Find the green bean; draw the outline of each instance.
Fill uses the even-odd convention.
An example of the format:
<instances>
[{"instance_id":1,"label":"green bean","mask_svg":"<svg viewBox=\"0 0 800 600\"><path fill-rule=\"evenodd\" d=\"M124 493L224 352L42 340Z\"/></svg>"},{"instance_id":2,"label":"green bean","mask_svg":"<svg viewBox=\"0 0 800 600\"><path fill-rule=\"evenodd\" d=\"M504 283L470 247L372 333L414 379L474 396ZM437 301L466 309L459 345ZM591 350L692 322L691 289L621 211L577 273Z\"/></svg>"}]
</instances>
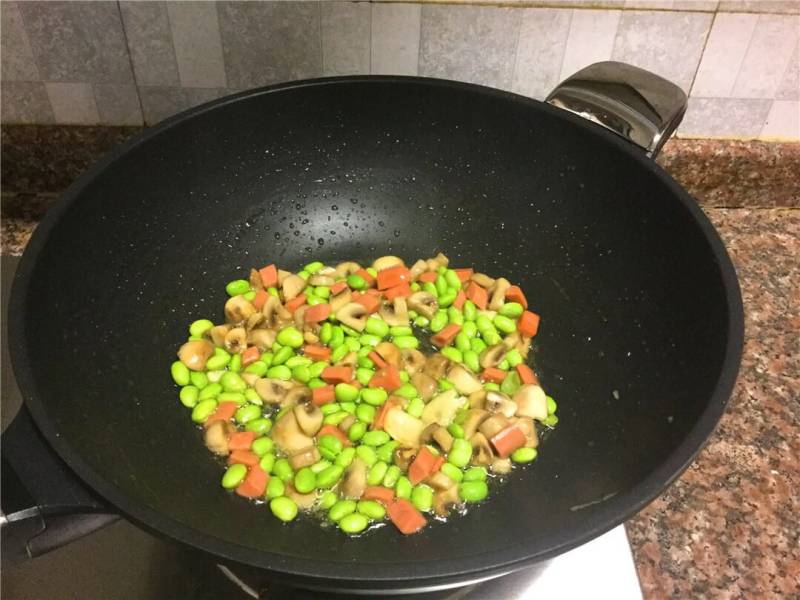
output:
<instances>
[{"instance_id":1,"label":"green bean","mask_svg":"<svg viewBox=\"0 0 800 600\"><path fill-rule=\"evenodd\" d=\"M312 491L316 488L316 476L310 468L304 467L299 470L295 475L294 480L294 486L297 491L302 494L310 493Z\"/></svg>"},{"instance_id":2,"label":"green bean","mask_svg":"<svg viewBox=\"0 0 800 600\"><path fill-rule=\"evenodd\" d=\"M271 367L267 372L267 377L273 379L277 379L287 381L292 378L292 372L287 366L282 365Z\"/></svg>"},{"instance_id":3,"label":"green bean","mask_svg":"<svg viewBox=\"0 0 800 600\"><path fill-rule=\"evenodd\" d=\"M380 338L384 338L390 333L390 326L382 319L373 315L366 320L365 331Z\"/></svg>"},{"instance_id":4,"label":"green bean","mask_svg":"<svg viewBox=\"0 0 800 600\"><path fill-rule=\"evenodd\" d=\"M358 368L363 369L372 370L375 366L373 361L365 355L363 356L358 356L357 360L357 364ZM365 349L371 350L371 348L367 348ZM363 346L361 350L364 350Z\"/></svg>"},{"instance_id":5,"label":"green bean","mask_svg":"<svg viewBox=\"0 0 800 600\"><path fill-rule=\"evenodd\" d=\"M338 523L339 527L343 532L351 534L356 534L365 530L369 524L369 519L364 515L358 512L354 512L342 518Z\"/></svg>"},{"instance_id":6,"label":"green bean","mask_svg":"<svg viewBox=\"0 0 800 600\"><path fill-rule=\"evenodd\" d=\"M250 291L250 286L249 281L242 279L230 281L226 286L226 291L229 296L232 297L244 294Z\"/></svg>"},{"instance_id":7,"label":"green bean","mask_svg":"<svg viewBox=\"0 0 800 600\"><path fill-rule=\"evenodd\" d=\"M405 383L398 388L393 392L394 395L410 400L418 396L418 391L413 385L409 383Z\"/></svg>"},{"instance_id":8,"label":"green bean","mask_svg":"<svg viewBox=\"0 0 800 600\"><path fill-rule=\"evenodd\" d=\"M447 311L443 311L439 310L433 317L430 322L430 329L433 333L437 333L443 329L447 325L448 319Z\"/></svg>"},{"instance_id":9,"label":"green bean","mask_svg":"<svg viewBox=\"0 0 800 600\"><path fill-rule=\"evenodd\" d=\"M448 322L452 324L456 324L460 326L464 324L464 318L462 312L455 307L451 305L447 310L448 318Z\"/></svg>"},{"instance_id":10,"label":"green bean","mask_svg":"<svg viewBox=\"0 0 800 600\"><path fill-rule=\"evenodd\" d=\"M335 387L335 396L337 401L342 402L353 402L359 397L359 389L350 384L344 383L338 383Z\"/></svg>"},{"instance_id":11,"label":"green bean","mask_svg":"<svg viewBox=\"0 0 800 600\"><path fill-rule=\"evenodd\" d=\"M377 460L377 456L375 450L369 446L359 445L355 450L357 456L364 462L367 467L374 465Z\"/></svg>"},{"instance_id":12,"label":"green bean","mask_svg":"<svg viewBox=\"0 0 800 600\"><path fill-rule=\"evenodd\" d=\"M352 447L347 447L342 450L334 463L346 469L351 463L355 457L356 453L356 449Z\"/></svg>"},{"instance_id":13,"label":"green bean","mask_svg":"<svg viewBox=\"0 0 800 600\"><path fill-rule=\"evenodd\" d=\"M409 336L413 335L413 328L406 326L392 326L389 331L390 335L393 337L405 336Z\"/></svg>"},{"instance_id":14,"label":"green bean","mask_svg":"<svg viewBox=\"0 0 800 600\"><path fill-rule=\"evenodd\" d=\"M289 482L293 478L294 474L293 470L290 464L286 458L280 458L275 461L273 468L273 474L277 477L285 482Z\"/></svg>"},{"instance_id":15,"label":"green bean","mask_svg":"<svg viewBox=\"0 0 800 600\"><path fill-rule=\"evenodd\" d=\"M420 418L424 410L425 404L421 398L417 397L410 400L406 408L406 412L410 415L416 418Z\"/></svg>"},{"instance_id":16,"label":"green bean","mask_svg":"<svg viewBox=\"0 0 800 600\"><path fill-rule=\"evenodd\" d=\"M297 505L289 497L281 496L282 497L273 498L270 502L270 510L276 517L285 522L288 522L292 520L297 516L298 510Z\"/></svg>"},{"instance_id":17,"label":"green bean","mask_svg":"<svg viewBox=\"0 0 800 600\"><path fill-rule=\"evenodd\" d=\"M473 351L479 355L487 348L487 344L481 339L477 337L473 337L470 342L472 351Z\"/></svg>"},{"instance_id":18,"label":"green bean","mask_svg":"<svg viewBox=\"0 0 800 600\"><path fill-rule=\"evenodd\" d=\"M202 423L217 409L217 400L209 398L201 400L193 407L191 417L194 422L198 423Z\"/></svg>"},{"instance_id":19,"label":"green bean","mask_svg":"<svg viewBox=\"0 0 800 600\"><path fill-rule=\"evenodd\" d=\"M429 486L422 484L413 487L410 499L415 508L422 512L428 512L432 509L433 499L433 490Z\"/></svg>"},{"instance_id":20,"label":"green bean","mask_svg":"<svg viewBox=\"0 0 800 600\"><path fill-rule=\"evenodd\" d=\"M355 290L362 290L367 288L367 283L365 279L359 275L354 273L348 276L346 280L348 286Z\"/></svg>"},{"instance_id":21,"label":"green bean","mask_svg":"<svg viewBox=\"0 0 800 600\"><path fill-rule=\"evenodd\" d=\"M230 361L230 355L215 355L206 360L206 368L210 371L214 371L222 369L226 367Z\"/></svg>"},{"instance_id":22,"label":"green bean","mask_svg":"<svg viewBox=\"0 0 800 600\"><path fill-rule=\"evenodd\" d=\"M233 489L239 485L247 475L247 467L242 464L233 464L227 468L222 478L221 485L226 489Z\"/></svg>"},{"instance_id":23,"label":"green bean","mask_svg":"<svg viewBox=\"0 0 800 600\"><path fill-rule=\"evenodd\" d=\"M325 286L319 286L315 288L315 295L320 298L322 298L325 302L329 299L331 292L329 287Z\"/></svg>"},{"instance_id":24,"label":"green bean","mask_svg":"<svg viewBox=\"0 0 800 600\"><path fill-rule=\"evenodd\" d=\"M438 298L439 293L436 286L433 282L427 282L423 284L422 289L432 295L436 298Z\"/></svg>"},{"instance_id":25,"label":"green bean","mask_svg":"<svg viewBox=\"0 0 800 600\"><path fill-rule=\"evenodd\" d=\"M369 382L374 374L374 370L367 368L358 368L356 371L356 378L359 383L363 386L367 386Z\"/></svg>"},{"instance_id":26,"label":"green bean","mask_svg":"<svg viewBox=\"0 0 800 600\"><path fill-rule=\"evenodd\" d=\"M272 426L272 421L267 418L258 418L250 421L245 425L245 429L256 433L260 435L266 435L271 430Z\"/></svg>"},{"instance_id":27,"label":"green bean","mask_svg":"<svg viewBox=\"0 0 800 600\"><path fill-rule=\"evenodd\" d=\"M341 409L340 405L335 402L331 403L327 403L321 406L320 409L321 413L326 416L340 411Z\"/></svg>"},{"instance_id":28,"label":"green bean","mask_svg":"<svg viewBox=\"0 0 800 600\"><path fill-rule=\"evenodd\" d=\"M347 434L350 441L355 442L359 441L367 431L367 424L361 421L357 421L353 423L349 429Z\"/></svg>"},{"instance_id":29,"label":"green bean","mask_svg":"<svg viewBox=\"0 0 800 600\"><path fill-rule=\"evenodd\" d=\"M206 373L202 372L198 372L192 371L190 374L190 383L200 390L204 389L209 383Z\"/></svg>"},{"instance_id":30,"label":"green bean","mask_svg":"<svg viewBox=\"0 0 800 600\"><path fill-rule=\"evenodd\" d=\"M347 499L348 500L340 500L334 504L328 512L328 516L331 521L337 522L348 515L353 513L356 511L357 505L356 501Z\"/></svg>"},{"instance_id":31,"label":"green bean","mask_svg":"<svg viewBox=\"0 0 800 600\"><path fill-rule=\"evenodd\" d=\"M451 289L446 292L440 295L438 299L439 306L444 308L448 307L456 300L457 292Z\"/></svg>"},{"instance_id":32,"label":"green bean","mask_svg":"<svg viewBox=\"0 0 800 600\"><path fill-rule=\"evenodd\" d=\"M235 413L235 420L241 424L245 424L257 418L261 417L261 408L252 404L248 404L239 408Z\"/></svg>"},{"instance_id":33,"label":"green bean","mask_svg":"<svg viewBox=\"0 0 800 600\"><path fill-rule=\"evenodd\" d=\"M290 358L294 356L293 350L288 346L282 347L274 353L271 363L272 366L284 365Z\"/></svg>"},{"instance_id":34,"label":"green bean","mask_svg":"<svg viewBox=\"0 0 800 600\"><path fill-rule=\"evenodd\" d=\"M400 468L396 465L392 465L388 467L382 482L383 487L393 488L399 478L402 474Z\"/></svg>"},{"instance_id":35,"label":"green bean","mask_svg":"<svg viewBox=\"0 0 800 600\"><path fill-rule=\"evenodd\" d=\"M257 375L261 377L265 376L268 369L268 366L263 362L259 360L248 365L244 370L245 373L252 373Z\"/></svg>"},{"instance_id":36,"label":"green bean","mask_svg":"<svg viewBox=\"0 0 800 600\"><path fill-rule=\"evenodd\" d=\"M487 477L487 470L483 467L471 467L464 472L463 481L485 481Z\"/></svg>"},{"instance_id":37,"label":"green bean","mask_svg":"<svg viewBox=\"0 0 800 600\"><path fill-rule=\"evenodd\" d=\"M330 460L334 460L343 449L343 445L340 439L333 435L323 435L318 439L317 444L320 455Z\"/></svg>"},{"instance_id":38,"label":"green bean","mask_svg":"<svg viewBox=\"0 0 800 600\"><path fill-rule=\"evenodd\" d=\"M347 411L341 410L342 411L325 416L322 422L327 425L338 425L345 419L349 416Z\"/></svg>"},{"instance_id":39,"label":"green bean","mask_svg":"<svg viewBox=\"0 0 800 600\"><path fill-rule=\"evenodd\" d=\"M488 487L485 481L462 481L459 485L459 497L466 502L471 503L479 502L487 497L488 493Z\"/></svg>"},{"instance_id":40,"label":"green bean","mask_svg":"<svg viewBox=\"0 0 800 600\"><path fill-rule=\"evenodd\" d=\"M331 356L331 362L335 363L343 359L345 355L347 355L350 350L348 346L344 343L343 343L337 347L332 351Z\"/></svg>"},{"instance_id":41,"label":"green bean","mask_svg":"<svg viewBox=\"0 0 800 600\"><path fill-rule=\"evenodd\" d=\"M519 463L527 463L531 462L536 459L538 453L536 449L527 447L522 447L512 452L510 459L514 462Z\"/></svg>"},{"instance_id":42,"label":"green bean","mask_svg":"<svg viewBox=\"0 0 800 600\"><path fill-rule=\"evenodd\" d=\"M272 450L274 446L274 443L272 439L268 437L258 437L252 442L251 447L252 452L258 456L261 457Z\"/></svg>"},{"instance_id":43,"label":"green bean","mask_svg":"<svg viewBox=\"0 0 800 600\"><path fill-rule=\"evenodd\" d=\"M557 405L555 401L552 397L548 396L546 396L548 415L550 415L554 414L557 410Z\"/></svg>"},{"instance_id":44,"label":"green bean","mask_svg":"<svg viewBox=\"0 0 800 600\"><path fill-rule=\"evenodd\" d=\"M321 387L325 387L327 384L326 382L318 378L312 378L307 384L307 386L311 389L313 389Z\"/></svg>"},{"instance_id":45,"label":"green bean","mask_svg":"<svg viewBox=\"0 0 800 600\"><path fill-rule=\"evenodd\" d=\"M401 476L398 480L395 486L395 494L397 498L410 499L412 493L413 487L409 479L405 476Z\"/></svg>"},{"instance_id":46,"label":"green bean","mask_svg":"<svg viewBox=\"0 0 800 600\"><path fill-rule=\"evenodd\" d=\"M369 486L377 486L382 482L388 469L388 464L382 461L378 461L368 470L366 481Z\"/></svg>"},{"instance_id":47,"label":"green bean","mask_svg":"<svg viewBox=\"0 0 800 600\"><path fill-rule=\"evenodd\" d=\"M462 284L456 272L451 269L447 269L444 274L445 279L448 286L457 290L461 289Z\"/></svg>"},{"instance_id":48,"label":"green bean","mask_svg":"<svg viewBox=\"0 0 800 600\"><path fill-rule=\"evenodd\" d=\"M272 473L276 458L272 452L268 452L262 456L259 462L259 466L267 473ZM275 479L281 480L276 477ZM266 439L271 439L269 438L263 438Z\"/></svg>"},{"instance_id":49,"label":"green bean","mask_svg":"<svg viewBox=\"0 0 800 600\"><path fill-rule=\"evenodd\" d=\"M461 331L456 335L454 342L455 347L463 353L471 349L470 339L465 332Z\"/></svg>"},{"instance_id":50,"label":"green bean","mask_svg":"<svg viewBox=\"0 0 800 600\"><path fill-rule=\"evenodd\" d=\"M464 438L465 436L464 430L462 426L456 423L451 423L447 428L448 432L455 438Z\"/></svg>"},{"instance_id":51,"label":"green bean","mask_svg":"<svg viewBox=\"0 0 800 600\"><path fill-rule=\"evenodd\" d=\"M307 271L309 274L313 274L320 270L324 265L321 261L314 261L304 266L303 270Z\"/></svg>"},{"instance_id":52,"label":"green bean","mask_svg":"<svg viewBox=\"0 0 800 600\"><path fill-rule=\"evenodd\" d=\"M336 493L331 491L325 491L320 497L318 503L318 507L322 510L328 510L338 501L338 497Z\"/></svg>"},{"instance_id":53,"label":"green bean","mask_svg":"<svg viewBox=\"0 0 800 600\"><path fill-rule=\"evenodd\" d=\"M344 330L339 326L334 326L332 330L331 338L329 342L328 341L328 346L334 350L344 344L345 335L344 334Z\"/></svg>"},{"instance_id":54,"label":"green bean","mask_svg":"<svg viewBox=\"0 0 800 600\"><path fill-rule=\"evenodd\" d=\"M182 387L179 393L179 398L182 404L188 408L192 408L196 406L197 402L198 402L199 392L198 388L192 385L186 385Z\"/></svg>"},{"instance_id":55,"label":"green bean","mask_svg":"<svg viewBox=\"0 0 800 600\"><path fill-rule=\"evenodd\" d=\"M356 416L358 420L366 424L372 424L374 420L375 416L376 409L372 405L366 404L359 404L356 409Z\"/></svg>"},{"instance_id":56,"label":"green bean","mask_svg":"<svg viewBox=\"0 0 800 600\"><path fill-rule=\"evenodd\" d=\"M462 308L465 320L469 322L474 322L477 317L477 309L474 303L470 300L466 300Z\"/></svg>"},{"instance_id":57,"label":"green bean","mask_svg":"<svg viewBox=\"0 0 800 600\"><path fill-rule=\"evenodd\" d=\"M452 464L446 462L440 466L440 471L456 483L461 481L463 477L463 472L457 467Z\"/></svg>"},{"instance_id":58,"label":"green bean","mask_svg":"<svg viewBox=\"0 0 800 600\"><path fill-rule=\"evenodd\" d=\"M398 336L393 338L393 342L398 348L403 349L415 349L419 347L420 343L418 339L412 335L410 336Z\"/></svg>"},{"instance_id":59,"label":"green bean","mask_svg":"<svg viewBox=\"0 0 800 600\"><path fill-rule=\"evenodd\" d=\"M357 502L357 511L372 520L380 520L384 518L387 510L379 502L371 500L362 500Z\"/></svg>"},{"instance_id":60,"label":"green bean","mask_svg":"<svg viewBox=\"0 0 800 600\"><path fill-rule=\"evenodd\" d=\"M297 328L291 326L283 329L277 335L277 341L284 346L288 346L292 348L298 348L302 346L304 342L303 335Z\"/></svg>"},{"instance_id":61,"label":"green bean","mask_svg":"<svg viewBox=\"0 0 800 600\"><path fill-rule=\"evenodd\" d=\"M171 366L171 374L175 383L180 386L185 386L191 383L190 369L180 361L174 361Z\"/></svg>"},{"instance_id":62,"label":"green bean","mask_svg":"<svg viewBox=\"0 0 800 600\"><path fill-rule=\"evenodd\" d=\"M422 328L428 327L430 323L429 319L423 316L419 316L414 318L413 323L416 326Z\"/></svg>"},{"instance_id":63,"label":"green bean","mask_svg":"<svg viewBox=\"0 0 800 600\"><path fill-rule=\"evenodd\" d=\"M378 459L384 462L389 463L393 462L394 451L398 444L399 443L393 440L380 446L376 451L376 455Z\"/></svg>"},{"instance_id":64,"label":"green bean","mask_svg":"<svg viewBox=\"0 0 800 600\"><path fill-rule=\"evenodd\" d=\"M517 328L516 324L513 320L508 317L499 314L493 319L493 323L497 330L507 334L515 332Z\"/></svg>"},{"instance_id":65,"label":"green bean","mask_svg":"<svg viewBox=\"0 0 800 600\"><path fill-rule=\"evenodd\" d=\"M382 388L365 388L360 391L361 400L369 405L378 406L384 404L388 397L388 393Z\"/></svg>"},{"instance_id":66,"label":"green bean","mask_svg":"<svg viewBox=\"0 0 800 600\"><path fill-rule=\"evenodd\" d=\"M281 479L277 478L270 478L268 482L265 495L269 499L273 499L282 496L285 492L285 484Z\"/></svg>"},{"instance_id":67,"label":"green bean","mask_svg":"<svg viewBox=\"0 0 800 600\"><path fill-rule=\"evenodd\" d=\"M362 334L358 339L359 346L355 350L361 349L359 347L365 346L374 347L381 343L382 340L383 339L375 335L367 334Z\"/></svg>"},{"instance_id":68,"label":"green bean","mask_svg":"<svg viewBox=\"0 0 800 600\"><path fill-rule=\"evenodd\" d=\"M456 348L449 346L441 349L440 351L442 355L451 360L455 362L461 363L463 360L463 356L461 351Z\"/></svg>"},{"instance_id":69,"label":"green bean","mask_svg":"<svg viewBox=\"0 0 800 600\"><path fill-rule=\"evenodd\" d=\"M448 453L448 462L459 468L463 468L468 465L472 457L472 446L468 440L461 438L455 438Z\"/></svg>"},{"instance_id":70,"label":"green bean","mask_svg":"<svg viewBox=\"0 0 800 600\"><path fill-rule=\"evenodd\" d=\"M390 438L388 434L384 431L380 430L374 430L366 433L362 438L362 444L369 446L375 447L380 446L388 442Z\"/></svg>"}]
</instances>

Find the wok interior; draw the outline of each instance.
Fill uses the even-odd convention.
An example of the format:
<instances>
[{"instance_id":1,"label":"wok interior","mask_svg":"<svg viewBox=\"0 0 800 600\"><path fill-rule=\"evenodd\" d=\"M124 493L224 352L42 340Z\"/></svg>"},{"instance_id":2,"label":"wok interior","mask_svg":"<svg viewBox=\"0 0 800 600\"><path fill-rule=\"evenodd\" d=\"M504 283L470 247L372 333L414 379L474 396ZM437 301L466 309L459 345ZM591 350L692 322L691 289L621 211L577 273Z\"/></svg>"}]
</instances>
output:
<instances>
[{"instance_id":1,"label":"wok interior","mask_svg":"<svg viewBox=\"0 0 800 600\"><path fill-rule=\"evenodd\" d=\"M65 441L103 478L139 504L204 534L242 546L253 564L282 569L274 554L302 558L312 571L324 563L350 576L384 575L413 564L446 574L473 559L491 561L537 555L596 523L604 504L620 502L676 449L705 409L722 367L728 318L720 271L697 224L656 173L603 135L572 124L532 102L501 93L411 81L400 83L357 82L312 86L247 97L178 123L133 148L92 181L56 224L35 265L27 299L26 350L36 383L35 393ZM167 369L193 318L221 319L226 282L270 261L292 270L315 258L329 263L394 254L413 259L445 251L454 266L472 266L491 275L503 274L521 286L543 321L532 354L544 387L559 403L560 424L543 442L536 462L493 491L489 501L466 516L405 539L389 526L356 540L304 518L288 526L219 487L221 467L212 460L178 400Z\"/></svg>"}]
</instances>

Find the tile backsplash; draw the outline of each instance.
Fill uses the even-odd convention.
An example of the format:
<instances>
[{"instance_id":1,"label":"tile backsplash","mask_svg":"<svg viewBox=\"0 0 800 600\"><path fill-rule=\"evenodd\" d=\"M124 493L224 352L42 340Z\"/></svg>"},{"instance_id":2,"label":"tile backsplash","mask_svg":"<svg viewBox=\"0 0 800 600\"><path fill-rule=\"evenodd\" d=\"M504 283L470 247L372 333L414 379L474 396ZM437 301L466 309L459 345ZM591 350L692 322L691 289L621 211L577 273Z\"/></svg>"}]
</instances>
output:
<instances>
[{"instance_id":1,"label":"tile backsplash","mask_svg":"<svg viewBox=\"0 0 800 600\"><path fill-rule=\"evenodd\" d=\"M384 1L136 1L1 1L2 26L2 123L149 125L182 110L237 91L294 79L366 73L432 76L474 82L541 99L561 80L590 63L605 60L623 61L654 71L681 86L689 95L689 109L678 134L683 137L800 139L800 0L509 0L400 2Z\"/></svg>"}]
</instances>

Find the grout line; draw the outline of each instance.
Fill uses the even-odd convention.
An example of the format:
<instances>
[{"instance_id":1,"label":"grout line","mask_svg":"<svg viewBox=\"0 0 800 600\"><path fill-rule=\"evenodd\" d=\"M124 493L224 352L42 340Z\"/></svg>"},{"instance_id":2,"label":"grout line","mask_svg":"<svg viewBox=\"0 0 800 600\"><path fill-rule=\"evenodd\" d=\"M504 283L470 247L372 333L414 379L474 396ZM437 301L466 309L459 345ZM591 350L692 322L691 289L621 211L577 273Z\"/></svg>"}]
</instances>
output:
<instances>
[{"instance_id":1,"label":"grout line","mask_svg":"<svg viewBox=\"0 0 800 600\"><path fill-rule=\"evenodd\" d=\"M169 33L169 39L173 54L172 56L174 61L176 72L178 77L177 88L184 88L182 79L180 66L177 55L174 39L174 32L171 21L168 2L164 2L164 11L166 18L167 25ZM227 79L227 73L226 75L226 81Z\"/></svg>"},{"instance_id":2,"label":"grout line","mask_svg":"<svg viewBox=\"0 0 800 600\"><path fill-rule=\"evenodd\" d=\"M739 65L737 74L729 93L728 97L735 97L733 95L741 76L743 66L745 63L748 55L760 21L760 16L756 18L756 22L748 40L746 49L742 56L742 60Z\"/></svg>"},{"instance_id":3,"label":"grout line","mask_svg":"<svg viewBox=\"0 0 800 600\"><path fill-rule=\"evenodd\" d=\"M129 65L139 107L142 123L142 125L147 125L145 118L145 113L140 92L140 87L138 83L137 78L132 59L132 54L122 14L120 2L117 0L116 5L125 46L127 52ZM94 94L94 86L93 89L93 96Z\"/></svg>"}]
</instances>

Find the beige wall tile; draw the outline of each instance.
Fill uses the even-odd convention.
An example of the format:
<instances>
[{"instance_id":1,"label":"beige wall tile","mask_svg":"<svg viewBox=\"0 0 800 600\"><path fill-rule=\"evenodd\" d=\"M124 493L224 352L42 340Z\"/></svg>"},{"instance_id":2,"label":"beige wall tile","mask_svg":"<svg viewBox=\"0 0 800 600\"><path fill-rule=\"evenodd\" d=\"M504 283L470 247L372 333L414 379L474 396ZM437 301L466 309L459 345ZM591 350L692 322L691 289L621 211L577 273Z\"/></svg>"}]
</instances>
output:
<instances>
[{"instance_id":1,"label":"beige wall tile","mask_svg":"<svg viewBox=\"0 0 800 600\"><path fill-rule=\"evenodd\" d=\"M774 98L781 100L800 100L800 42L795 47L793 54L790 60L783 78Z\"/></svg>"},{"instance_id":2,"label":"beige wall tile","mask_svg":"<svg viewBox=\"0 0 800 600\"><path fill-rule=\"evenodd\" d=\"M181 85L185 87L206 87L213 88L226 86L226 77L216 2L202 1L171 1L167 6Z\"/></svg>"},{"instance_id":3,"label":"beige wall tile","mask_svg":"<svg viewBox=\"0 0 800 600\"><path fill-rule=\"evenodd\" d=\"M696 97L730 97L758 20L758 15L750 14L718 14L715 18L691 92Z\"/></svg>"},{"instance_id":4,"label":"beige wall tile","mask_svg":"<svg viewBox=\"0 0 800 600\"><path fill-rule=\"evenodd\" d=\"M371 73L380 74L418 75L419 46L421 21L421 4L372 4L371 47Z\"/></svg>"},{"instance_id":5,"label":"beige wall tile","mask_svg":"<svg viewBox=\"0 0 800 600\"><path fill-rule=\"evenodd\" d=\"M370 7L369 3L337 2L322 2L321 7L321 21L323 64L323 75L369 74L370 70Z\"/></svg>"},{"instance_id":6,"label":"beige wall tile","mask_svg":"<svg viewBox=\"0 0 800 600\"><path fill-rule=\"evenodd\" d=\"M523 12L512 89L515 92L542 100L560 81L561 70L568 38L571 19L575 11L560 9L530 9Z\"/></svg>"},{"instance_id":7,"label":"beige wall tile","mask_svg":"<svg viewBox=\"0 0 800 600\"><path fill-rule=\"evenodd\" d=\"M0 12L0 58L2 62L0 69L3 81L36 81L40 78L27 33L25 29L18 3L8 1L3 3Z\"/></svg>"},{"instance_id":8,"label":"beige wall tile","mask_svg":"<svg viewBox=\"0 0 800 600\"><path fill-rule=\"evenodd\" d=\"M100 122L100 118L91 84L79 83L46 82L45 87L52 106L56 124L96 124Z\"/></svg>"},{"instance_id":9,"label":"beige wall tile","mask_svg":"<svg viewBox=\"0 0 800 600\"><path fill-rule=\"evenodd\" d=\"M800 101L782 101L776 100L773 103L761 133L761 139L785 139L800 140Z\"/></svg>"},{"instance_id":10,"label":"beige wall tile","mask_svg":"<svg viewBox=\"0 0 800 600\"><path fill-rule=\"evenodd\" d=\"M571 22L559 79L563 80L589 64L596 62L610 60L612 53L615 39L622 11L610 10L575 10L572 15Z\"/></svg>"},{"instance_id":11,"label":"beige wall tile","mask_svg":"<svg viewBox=\"0 0 800 600\"><path fill-rule=\"evenodd\" d=\"M93 87L94 97L102 124L133 126L143 124L143 120L137 87L130 85L106 84L95 84Z\"/></svg>"},{"instance_id":12,"label":"beige wall tile","mask_svg":"<svg viewBox=\"0 0 800 600\"><path fill-rule=\"evenodd\" d=\"M779 13L796 14L800 13L800 2L797 0L720 0L719 7L719 11L732 12L741 12L739 11L762 13Z\"/></svg>"},{"instance_id":13,"label":"beige wall tile","mask_svg":"<svg viewBox=\"0 0 800 600\"><path fill-rule=\"evenodd\" d=\"M53 111L44 84L40 82L9 82L0 85L0 118L3 123L26 124L45 124L54 122Z\"/></svg>"},{"instance_id":14,"label":"beige wall tile","mask_svg":"<svg viewBox=\"0 0 800 600\"><path fill-rule=\"evenodd\" d=\"M755 138L761 133L772 103L769 99L717 98L690 98L687 112L678 131L680 137L718 137Z\"/></svg>"},{"instance_id":15,"label":"beige wall tile","mask_svg":"<svg viewBox=\"0 0 800 600\"><path fill-rule=\"evenodd\" d=\"M120 10L131 60L138 85L179 85L180 82L166 2L134 0L120 2Z\"/></svg>"},{"instance_id":16,"label":"beige wall tile","mask_svg":"<svg viewBox=\"0 0 800 600\"><path fill-rule=\"evenodd\" d=\"M732 96L747 98L773 98L782 81L800 34L800 17L779 15L760 15L732 91Z\"/></svg>"}]
</instances>

